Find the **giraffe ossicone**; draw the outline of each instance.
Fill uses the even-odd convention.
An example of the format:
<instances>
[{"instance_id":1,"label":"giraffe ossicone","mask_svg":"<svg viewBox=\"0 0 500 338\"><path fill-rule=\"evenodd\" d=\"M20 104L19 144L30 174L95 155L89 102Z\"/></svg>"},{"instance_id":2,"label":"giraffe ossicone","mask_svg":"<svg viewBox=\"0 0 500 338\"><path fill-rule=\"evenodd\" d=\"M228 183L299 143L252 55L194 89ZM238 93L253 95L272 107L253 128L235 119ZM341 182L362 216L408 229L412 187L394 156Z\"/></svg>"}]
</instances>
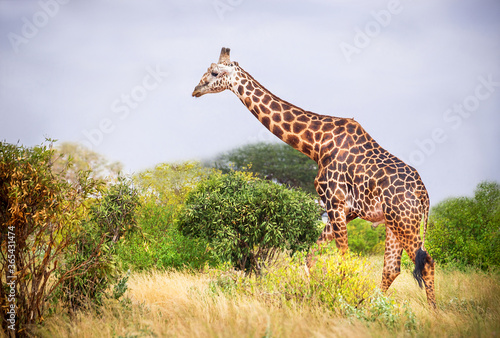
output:
<instances>
[{"instance_id":1,"label":"giraffe ossicone","mask_svg":"<svg viewBox=\"0 0 500 338\"><path fill-rule=\"evenodd\" d=\"M333 240L340 251L344 252L348 249L347 232L347 224L356 217L372 222L373 227L386 224L386 237L381 289L386 291L400 272L402 251L405 250L415 264L414 276L419 285L425 285L428 303L435 308L434 275L434 261L424 249L424 242L429 210L429 195L417 171L384 149L353 119L322 115L307 111L279 98L265 88L235 62L230 60L230 48L222 48L218 63L212 63L192 93L194 97L231 90L260 122L275 135L282 140L318 163L318 173L314 183L317 191L325 206L329 219L315 246L311 250L307 259L307 269L313 268L314 260L314 253L321 246ZM423 240L420 235L420 223L424 222Z\"/></svg>"}]
</instances>

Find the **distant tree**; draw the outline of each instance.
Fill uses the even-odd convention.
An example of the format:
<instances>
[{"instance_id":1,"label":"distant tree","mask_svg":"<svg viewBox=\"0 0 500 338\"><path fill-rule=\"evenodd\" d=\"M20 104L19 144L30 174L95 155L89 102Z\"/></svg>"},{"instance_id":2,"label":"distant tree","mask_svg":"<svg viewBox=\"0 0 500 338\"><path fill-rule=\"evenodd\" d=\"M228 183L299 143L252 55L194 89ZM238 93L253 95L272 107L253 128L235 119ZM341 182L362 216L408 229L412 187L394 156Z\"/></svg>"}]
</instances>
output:
<instances>
[{"instance_id":1,"label":"distant tree","mask_svg":"<svg viewBox=\"0 0 500 338\"><path fill-rule=\"evenodd\" d=\"M500 184L493 182L483 182L478 185L472 198L464 197L450 198L440 203L431 209L426 246L434 259L444 263L450 262L487 268L494 266L500 266Z\"/></svg>"},{"instance_id":2,"label":"distant tree","mask_svg":"<svg viewBox=\"0 0 500 338\"><path fill-rule=\"evenodd\" d=\"M133 179L135 184L142 193L142 197L150 200L154 200L157 204L173 206L180 206L184 201L188 192L195 188L198 183L209 175L213 170L203 167L200 163L187 161L182 163L162 163L157 165L153 168L145 170L135 175Z\"/></svg>"},{"instance_id":3,"label":"distant tree","mask_svg":"<svg viewBox=\"0 0 500 338\"><path fill-rule=\"evenodd\" d=\"M63 173L65 178L69 181L74 183L77 182L78 174L81 171L90 171L93 179L103 179L107 177L118 177L119 173L123 170L123 165L119 162L110 162L102 155L87 148L81 144L68 142L63 142L56 147L53 157L53 171L56 173Z\"/></svg>"},{"instance_id":4,"label":"distant tree","mask_svg":"<svg viewBox=\"0 0 500 338\"><path fill-rule=\"evenodd\" d=\"M266 143L263 142L259 143L246 145L218 156L213 160L211 165L225 173L234 170L245 171L254 173L261 178L274 181L292 187L297 187L309 193L316 194L314 186L314 182L318 169L317 164L306 156L284 143Z\"/></svg>"}]
</instances>

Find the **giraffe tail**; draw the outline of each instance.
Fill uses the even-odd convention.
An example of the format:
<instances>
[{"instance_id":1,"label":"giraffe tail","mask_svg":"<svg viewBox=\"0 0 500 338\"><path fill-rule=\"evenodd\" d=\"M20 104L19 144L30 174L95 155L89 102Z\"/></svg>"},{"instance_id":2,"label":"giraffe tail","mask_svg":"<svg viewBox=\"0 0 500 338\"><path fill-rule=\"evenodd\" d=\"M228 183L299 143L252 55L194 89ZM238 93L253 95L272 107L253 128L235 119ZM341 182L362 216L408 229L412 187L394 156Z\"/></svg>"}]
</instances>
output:
<instances>
[{"instance_id":1,"label":"giraffe tail","mask_svg":"<svg viewBox=\"0 0 500 338\"><path fill-rule=\"evenodd\" d=\"M422 243L422 250L425 251L425 240L427 229L429 213L429 207L430 209L429 202L429 197L427 192L425 191L421 198L421 201L423 209L423 220L424 226L423 230Z\"/></svg>"},{"instance_id":2,"label":"giraffe tail","mask_svg":"<svg viewBox=\"0 0 500 338\"><path fill-rule=\"evenodd\" d=\"M422 237L422 246L417 250L415 258L415 268L413 272L413 276L421 289L423 287L424 283L422 272L425 266L428 255L427 251L425 249L425 238L427 230L428 219L429 213L429 197L427 191L424 191L421 196L421 202L423 210L423 219L424 227Z\"/></svg>"},{"instance_id":3,"label":"giraffe tail","mask_svg":"<svg viewBox=\"0 0 500 338\"><path fill-rule=\"evenodd\" d=\"M417 251L415 258L415 268L413 272L413 276L417 282L420 288L422 288L424 283L423 276L422 272L425 266L427 257L427 252L425 251L421 248L420 247Z\"/></svg>"}]
</instances>

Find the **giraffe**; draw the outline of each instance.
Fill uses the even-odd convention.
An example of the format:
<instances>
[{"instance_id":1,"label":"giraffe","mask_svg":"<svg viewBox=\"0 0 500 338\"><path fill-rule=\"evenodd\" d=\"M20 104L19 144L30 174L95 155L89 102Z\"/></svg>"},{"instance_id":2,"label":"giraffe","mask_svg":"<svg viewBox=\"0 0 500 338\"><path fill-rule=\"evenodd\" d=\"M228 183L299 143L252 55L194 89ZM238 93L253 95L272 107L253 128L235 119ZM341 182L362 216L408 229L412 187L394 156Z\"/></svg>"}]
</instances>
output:
<instances>
[{"instance_id":1,"label":"giraffe","mask_svg":"<svg viewBox=\"0 0 500 338\"><path fill-rule=\"evenodd\" d=\"M347 231L346 225L356 217L372 222L374 227L380 224L386 224L386 236L383 271L380 287L385 292L400 273L401 256L404 249L416 266L413 275L420 287L425 286L428 304L435 308L434 277L434 262L424 247L425 235L429 210L429 195L417 171L381 147L354 119L320 115L300 108L279 98L266 89L234 61L230 61L230 48L222 48L218 63L212 63L193 91L192 96L199 97L208 93L217 93L226 90L232 91L255 117L269 130L280 139L318 163L318 173L314 182L316 190L324 204L329 219L315 245L310 251L306 260L306 267L310 269L314 264L314 253L322 246L334 240L341 254L348 250ZM420 235L420 223L424 221L423 240Z\"/></svg>"}]
</instances>

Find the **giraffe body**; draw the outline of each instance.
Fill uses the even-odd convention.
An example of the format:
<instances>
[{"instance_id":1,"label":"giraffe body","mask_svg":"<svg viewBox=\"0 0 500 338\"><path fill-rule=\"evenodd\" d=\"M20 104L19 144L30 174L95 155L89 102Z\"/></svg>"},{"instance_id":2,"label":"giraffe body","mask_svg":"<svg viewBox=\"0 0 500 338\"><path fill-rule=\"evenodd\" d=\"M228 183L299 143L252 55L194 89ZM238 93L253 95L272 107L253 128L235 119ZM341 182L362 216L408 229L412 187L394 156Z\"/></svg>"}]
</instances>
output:
<instances>
[{"instance_id":1,"label":"giraffe body","mask_svg":"<svg viewBox=\"0 0 500 338\"><path fill-rule=\"evenodd\" d=\"M347 224L356 217L372 222L374 227L380 224L386 224L386 243L381 288L385 292L400 272L402 250L405 250L416 265L414 275L420 286L425 285L429 304L435 307L434 282L434 262L424 249L424 241L420 236L420 225L423 219L425 233L429 209L429 199L427 191L417 171L384 149L353 119L328 116L306 111L277 97L266 89L236 63L229 60L229 49L223 48L218 64L213 63L193 92L193 96L199 97L207 93L215 93L228 89L235 93L242 102L263 125L279 138L318 163L318 174L315 180L315 187L325 206L329 220L307 260L307 265L310 269L314 263L314 252L322 245L334 240L339 250L343 253L348 249L347 232Z\"/></svg>"}]
</instances>

